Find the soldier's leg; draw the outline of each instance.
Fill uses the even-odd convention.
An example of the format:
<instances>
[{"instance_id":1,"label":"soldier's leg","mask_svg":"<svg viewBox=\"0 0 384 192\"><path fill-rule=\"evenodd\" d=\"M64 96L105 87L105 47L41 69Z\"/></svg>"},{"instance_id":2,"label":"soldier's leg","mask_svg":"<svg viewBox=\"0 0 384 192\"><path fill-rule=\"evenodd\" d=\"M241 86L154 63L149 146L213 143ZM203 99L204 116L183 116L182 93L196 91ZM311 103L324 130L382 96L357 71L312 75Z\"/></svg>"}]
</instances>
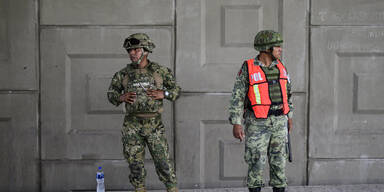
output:
<instances>
[{"instance_id":1,"label":"soldier's leg","mask_svg":"<svg viewBox=\"0 0 384 192\"><path fill-rule=\"evenodd\" d=\"M154 161L155 167L160 180L164 183L168 191L177 191L176 186L176 177L174 169L171 161L170 160L169 149L165 133L165 129L163 124L161 120L161 115L152 120L150 125L153 131L146 137L146 141L150 152Z\"/></svg>"},{"instance_id":2,"label":"soldier's leg","mask_svg":"<svg viewBox=\"0 0 384 192\"><path fill-rule=\"evenodd\" d=\"M123 152L124 156L128 163L131 172L129 176L130 182L135 187L136 191L144 191L146 171L144 167L145 149L145 144L144 137L140 134L140 130L142 125L137 119L133 118L126 118L124 124L122 132Z\"/></svg>"},{"instance_id":3,"label":"soldier's leg","mask_svg":"<svg viewBox=\"0 0 384 192\"><path fill-rule=\"evenodd\" d=\"M282 188L287 186L287 182L285 173L286 157L287 159L286 153L287 131L287 116L273 116L273 130L271 135L271 139L268 154L269 152L270 175L270 183L269 181L270 186L278 188Z\"/></svg>"},{"instance_id":4,"label":"soldier's leg","mask_svg":"<svg viewBox=\"0 0 384 192\"><path fill-rule=\"evenodd\" d=\"M269 142L270 135L268 131L268 120L262 120L256 121L246 122L245 129L246 138L245 141L245 160L248 165L248 169L247 184L248 188L256 188L264 186L263 171L266 162L267 156L268 140Z\"/></svg>"}]
</instances>

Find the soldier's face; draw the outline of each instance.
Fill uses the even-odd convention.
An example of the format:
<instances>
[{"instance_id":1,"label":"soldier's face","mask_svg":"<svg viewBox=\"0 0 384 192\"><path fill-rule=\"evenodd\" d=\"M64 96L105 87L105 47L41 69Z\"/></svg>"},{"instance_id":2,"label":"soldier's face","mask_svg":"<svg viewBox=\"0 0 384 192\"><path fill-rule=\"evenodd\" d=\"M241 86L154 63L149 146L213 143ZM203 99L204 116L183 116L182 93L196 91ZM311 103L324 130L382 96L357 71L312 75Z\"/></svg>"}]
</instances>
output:
<instances>
[{"instance_id":1,"label":"soldier's face","mask_svg":"<svg viewBox=\"0 0 384 192\"><path fill-rule=\"evenodd\" d=\"M280 60L282 52L282 48L279 46L275 47L273 47L272 55L276 58Z\"/></svg>"},{"instance_id":2,"label":"soldier's face","mask_svg":"<svg viewBox=\"0 0 384 192\"><path fill-rule=\"evenodd\" d=\"M133 49L129 49L128 52L130 58L132 62L136 62L139 61L139 60L143 53L143 48L131 48Z\"/></svg>"}]
</instances>

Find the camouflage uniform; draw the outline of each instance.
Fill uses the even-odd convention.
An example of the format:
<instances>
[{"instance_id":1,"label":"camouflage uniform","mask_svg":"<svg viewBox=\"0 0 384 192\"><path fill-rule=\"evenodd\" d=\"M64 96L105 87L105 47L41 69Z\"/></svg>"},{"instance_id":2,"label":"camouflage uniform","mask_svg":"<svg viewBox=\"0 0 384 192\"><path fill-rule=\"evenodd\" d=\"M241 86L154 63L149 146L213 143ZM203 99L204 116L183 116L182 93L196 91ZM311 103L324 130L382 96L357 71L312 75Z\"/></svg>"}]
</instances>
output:
<instances>
[{"instance_id":1,"label":"camouflage uniform","mask_svg":"<svg viewBox=\"0 0 384 192\"><path fill-rule=\"evenodd\" d=\"M143 68L138 68L138 64L130 64L118 72L114 74L108 92L108 100L117 107L122 103L118 98L126 92L136 92L136 100L131 104L125 102L125 109L126 113L123 126L122 133L123 150L124 156L128 162L131 173L129 177L130 181L137 191L144 191L146 171L144 167L145 151L146 144L154 161L156 171L160 180L164 183L168 191L176 191L176 178L173 166L170 160L168 144L165 133L165 129L161 119L161 113L163 109L163 100L155 100L145 94L148 89L167 91L169 94L165 95L165 99L172 101L176 100L179 95L180 87L176 85L175 79L170 69L161 66L148 60L148 64Z\"/></svg>"},{"instance_id":2,"label":"camouflage uniform","mask_svg":"<svg viewBox=\"0 0 384 192\"><path fill-rule=\"evenodd\" d=\"M287 123L288 117L292 118L293 110L291 92L291 83L288 82L287 87L288 101L290 112L286 115L269 115L267 119L257 119L250 107L250 102L247 96L249 85L249 78L247 62L244 62L236 78L230 102L230 107L229 109L230 115L229 119L231 124L242 124L242 117L244 118L245 130L245 153L244 157L246 162L248 165L248 171L247 184L248 188L256 188L264 186L263 175L263 171L268 156L270 168L270 180L269 185L277 188L284 187L287 185L285 174L286 155L287 129ZM278 63L275 59L269 67L264 66L256 56L254 63L256 65L260 65L263 71L274 70L278 70L276 66ZM277 105L272 105L270 110L275 110L280 109L281 106ZM270 86L270 95L272 100L271 90ZM267 78L268 80L268 73L266 73Z\"/></svg>"}]
</instances>

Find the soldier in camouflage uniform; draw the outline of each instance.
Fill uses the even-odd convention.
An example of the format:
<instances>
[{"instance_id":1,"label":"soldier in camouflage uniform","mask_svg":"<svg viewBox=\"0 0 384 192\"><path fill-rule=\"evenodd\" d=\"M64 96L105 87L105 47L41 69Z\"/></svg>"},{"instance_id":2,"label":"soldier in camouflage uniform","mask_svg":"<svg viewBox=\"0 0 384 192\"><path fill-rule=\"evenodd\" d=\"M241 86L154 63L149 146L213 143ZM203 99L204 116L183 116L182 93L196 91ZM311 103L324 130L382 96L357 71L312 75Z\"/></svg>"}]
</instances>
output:
<instances>
[{"instance_id":1,"label":"soldier in camouflage uniform","mask_svg":"<svg viewBox=\"0 0 384 192\"><path fill-rule=\"evenodd\" d=\"M147 145L154 161L155 167L160 180L164 183L168 191L172 192L177 191L176 184L176 178L174 169L170 159L168 146L165 133L165 129L161 119L161 113L163 110L163 98L173 101L179 96L180 88L176 83L171 70L147 59L148 54L155 48L154 44L146 34L142 33L135 33L126 38L123 46L127 51L132 62L121 70L114 74L107 94L109 100L113 105L118 106L124 102L126 112L122 132L123 152L131 171L129 178L136 191L145 191L145 181L146 171L144 167L145 151Z\"/></svg>"},{"instance_id":2,"label":"soldier in camouflage uniform","mask_svg":"<svg viewBox=\"0 0 384 192\"><path fill-rule=\"evenodd\" d=\"M270 167L270 180L269 185L273 187L273 192L284 192L287 184L285 173L285 167L287 155L286 145L287 139L287 132L292 128L292 110L291 83L283 65L280 60L281 54L281 45L283 41L279 33L269 30L260 31L255 37L254 44L255 49L261 53L252 60L244 62L236 78L230 102L230 115L229 119L233 127L233 135L242 141L245 137L245 153L244 157L248 167L247 185L250 192L259 192L264 185L263 176L263 171L267 157ZM259 84L249 84L254 79L262 79L261 76L252 76L248 71L249 66L253 67L256 66L264 72L266 78L265 82L268 86L266 90L266 97L269 97L270 103L258 106L250 101L250 95L260 90L253 88ZM266 117L256 117L264 112L257 111L266 107L268 110L264 113ZM279 79L281 70L286 74L287 80ZM245 130L243 131L242 124L242 117L244 117ZM255 100L260 99L259 91ZM282 70L278 69L279 63ZM284 87L281 82L286 82ZM286 97L283 96L285 92ZM286 104L284 109L284 103Z\"/></svg>"}]
</instances>

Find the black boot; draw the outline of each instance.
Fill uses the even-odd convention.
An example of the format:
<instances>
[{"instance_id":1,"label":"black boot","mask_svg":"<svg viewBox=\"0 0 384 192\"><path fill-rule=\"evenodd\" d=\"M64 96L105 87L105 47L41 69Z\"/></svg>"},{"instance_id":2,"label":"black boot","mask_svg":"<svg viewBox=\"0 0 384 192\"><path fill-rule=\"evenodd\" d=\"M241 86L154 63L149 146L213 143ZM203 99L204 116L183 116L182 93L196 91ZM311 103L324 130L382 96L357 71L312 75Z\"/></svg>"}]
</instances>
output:
<instances>
[{"instance_id":1,"label":"black boot","mask_svg":"<svg viewBox=\"0 0 384 192\"><path fill-rule=\"evenodd\" d=\"M273 192L285 192L285 188L283 187L279 188L273 187Z\"/></svg>"},{"instance_id":2,"label":"black boot","mask_svg":"<svg viewBox=\"0 0 384 192\"><path fill-rule=\"evenodd\" d=\"M260 192L261 191L261 187L258 187L254 188L249 188L249 192Z\"/></svg>"}]
</instances>

